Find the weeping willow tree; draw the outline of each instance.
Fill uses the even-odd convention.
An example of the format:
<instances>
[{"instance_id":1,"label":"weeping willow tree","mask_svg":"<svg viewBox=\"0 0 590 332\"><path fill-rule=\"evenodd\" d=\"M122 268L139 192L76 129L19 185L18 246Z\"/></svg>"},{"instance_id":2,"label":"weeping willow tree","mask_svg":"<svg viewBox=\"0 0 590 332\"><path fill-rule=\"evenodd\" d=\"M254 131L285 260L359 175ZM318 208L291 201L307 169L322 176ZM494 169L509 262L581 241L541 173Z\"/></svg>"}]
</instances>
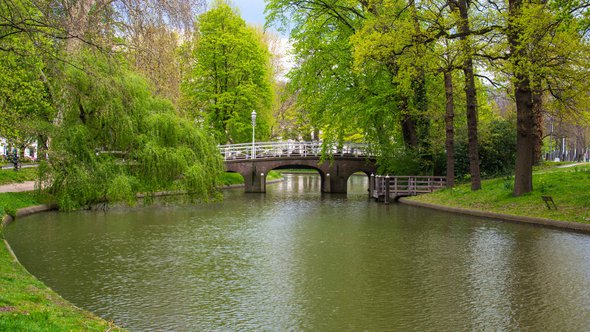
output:
<instances>
[{"instance_id":1,"label":"weeping willow tree","mask_svg":"<svg viewBox=\"0 0 590 332\"><path fill-rule=\"evenodd\" d=\"M216 195L216 187L223 170L222 160L212 139L192 122L179 116L169 101L153 97L144 79L126 68L121 62L88 52L81 52L78 69L70 66L64 70L64 77L59 84L60 98L59 113L53 130L49 160L40 167L41 185L56 197L61 210L70 210L87 207L99 202L122 202L134 204L137 192L152 193L163 190L185 190L195 199L208 200Z\"/></svg>"}]
</instances>

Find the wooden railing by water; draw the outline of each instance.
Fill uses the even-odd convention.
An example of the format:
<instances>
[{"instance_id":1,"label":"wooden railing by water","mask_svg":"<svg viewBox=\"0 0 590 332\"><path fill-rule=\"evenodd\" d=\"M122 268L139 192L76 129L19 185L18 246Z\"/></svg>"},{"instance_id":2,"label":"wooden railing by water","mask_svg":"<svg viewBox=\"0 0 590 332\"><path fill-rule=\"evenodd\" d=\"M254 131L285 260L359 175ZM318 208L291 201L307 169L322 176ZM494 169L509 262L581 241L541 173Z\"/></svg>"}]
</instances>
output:
<instances>
[{"instance_id":1,"label":"wooden railing by water","mask_svg":"<svg viewBox=\"0 0 590 332\"><path fill-rule=\"evenodd\" d=\"M370 179L369 188L370 196L375 199L387 203L397 198L407 196L412 196L425 193L429 193L444 188L446 185L446 178L443 176L389 176L371 175Z\"/></svg>"}]
</instances>

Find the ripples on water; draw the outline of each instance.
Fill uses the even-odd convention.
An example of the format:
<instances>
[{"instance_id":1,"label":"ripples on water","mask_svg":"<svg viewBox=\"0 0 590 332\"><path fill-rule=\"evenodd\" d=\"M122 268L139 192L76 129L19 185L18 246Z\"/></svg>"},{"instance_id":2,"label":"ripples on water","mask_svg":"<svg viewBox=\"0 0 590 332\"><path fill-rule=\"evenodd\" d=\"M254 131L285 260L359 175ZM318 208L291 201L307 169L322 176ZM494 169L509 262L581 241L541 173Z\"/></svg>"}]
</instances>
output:
<instances>
[{"instance_id":1,"label":"ripples on water","mask_svg":"<svg viewBox=\"0 0 590 332\"><path fill-rule=\"evenodd\" d=\"M187 331L286 330L336 331L347 330L417 330L421 331L510 330L583 331L590 327L590 236L523 225L488 221L393 204L388 206L369 202L366 197L366 180L360 177L351 179L352 192L347 196L321 194L317 176L289 176L288 181L270 186L267 195L243 194L240 190L228 192L225 201L211 205L185 206L162 205L143 208L114 208L106 212L49 213L28 217L9 226L5 233L18 257L31 272L70 301L134 331L169 330Z\"/></svg>"}]
</instances>

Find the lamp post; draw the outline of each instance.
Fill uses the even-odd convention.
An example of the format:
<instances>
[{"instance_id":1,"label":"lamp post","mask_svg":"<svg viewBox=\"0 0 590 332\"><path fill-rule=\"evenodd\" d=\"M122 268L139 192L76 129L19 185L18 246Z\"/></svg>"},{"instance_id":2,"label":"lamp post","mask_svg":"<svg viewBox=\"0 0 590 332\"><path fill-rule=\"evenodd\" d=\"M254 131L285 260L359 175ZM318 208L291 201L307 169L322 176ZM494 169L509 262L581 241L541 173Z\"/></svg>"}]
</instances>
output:
<instances>
[{"instance_id":1,"label":"lamp post","mask_svg":"<svg viewBox=\"0 0 590 332\"><path fill-rule=\"evenodd\" d=\"M256 158L255 149L255 134L256 116L256 112L254 109L251 114L252 126L252 159L254 159Z\"/></svg>"}]
</instances>

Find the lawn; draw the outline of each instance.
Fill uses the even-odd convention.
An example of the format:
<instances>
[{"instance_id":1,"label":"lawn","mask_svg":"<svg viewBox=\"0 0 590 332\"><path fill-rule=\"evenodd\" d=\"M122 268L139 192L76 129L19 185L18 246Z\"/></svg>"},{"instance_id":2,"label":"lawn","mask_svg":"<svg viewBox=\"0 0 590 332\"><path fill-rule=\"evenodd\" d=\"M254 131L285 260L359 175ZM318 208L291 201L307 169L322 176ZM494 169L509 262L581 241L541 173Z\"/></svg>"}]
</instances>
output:
<instances>
[{"instance_id":1,"label":"lawn","mask_svg":"<svg viewBox=\"0 0 590 332\"><path fill-rule=\"evenodd\" d=\"M517 197L512 196L514 177L499 178L483 181L481 190L473 192L470 189L470 184L463 184L451 189L445 189L431 194L413 197L410 199L424 202L449 206L509 214L545 218L557 220L585 223L590 223L590 165L561 168L543 168L535 172L533 178L533 192ZM551 196L557 206L557 210L548 208L541 196Z\"/></svg>"},{"instance_id":2,"label":"lawn","mask_svg":"<svg viewBox=\"0 0 590 332\"><path fill-rule=\"evenodd\" d=\"M118 328L86 311L76 308L27 272L19 263L15 261L5 245L1 242L0 247L0 331L94 331L119 330Z\"/></svg>"},{"instance_id":3,"label":"lawn","mask_svg":"<svg viewBox=\"0 0 590 332\"><path fill-rule=\"evenodd\" d=\"M119 329L110 323L76 307L66 301L30 274L14 259L5 245L2 234L2 228L0 224L0 331L118 331ZM31 192L24 192L20 193L0 193L0 216L7 214L13 214L19 208L42 204L48 201L48 198Z\"/></svg>"},{"instance_id":4,"label":"lawn","mask_svg":"<svg viewBox=\"0 0 590 332\"><path fill-rule=\"evenodd\" d=\"M0 169L0 185L19 182L32 181L36 179L37 175L37 167L31 167L29 168L22 168L17 171L10 169Z\"/></svg>"}]
</instances>

